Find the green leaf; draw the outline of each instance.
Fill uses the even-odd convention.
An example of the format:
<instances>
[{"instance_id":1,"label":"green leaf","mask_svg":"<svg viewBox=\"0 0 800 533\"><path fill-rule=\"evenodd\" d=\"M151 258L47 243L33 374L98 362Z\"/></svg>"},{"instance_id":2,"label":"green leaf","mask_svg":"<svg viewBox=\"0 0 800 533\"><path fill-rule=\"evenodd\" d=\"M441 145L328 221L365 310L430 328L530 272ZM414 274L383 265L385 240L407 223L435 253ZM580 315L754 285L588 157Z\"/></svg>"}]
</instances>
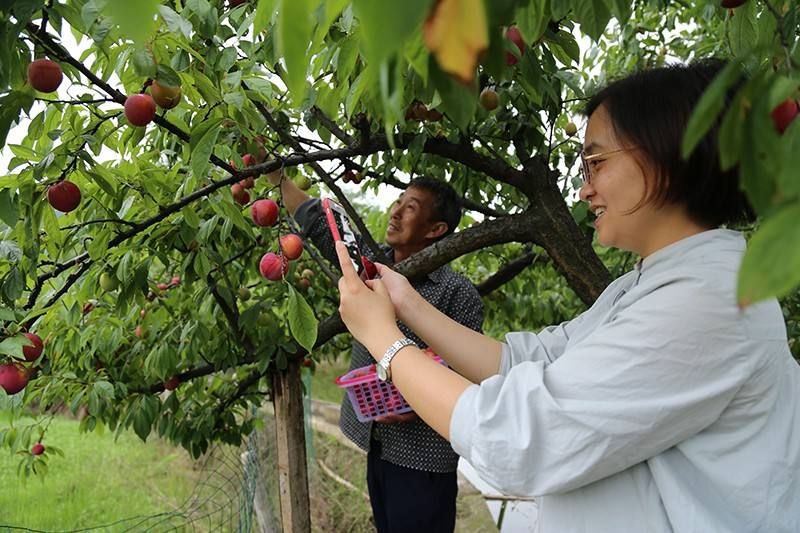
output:
<instances>
[{"instance_id":1,"label":"green leaf","mask_svg":"<svg viewBox=\"0 0 800 533\"><path fill-rule=\"evenodd\" d=\"M193 130L190 141L193 146L190 159L190 163L194 176L199 179L204 178L210 165L209 159L215 147L220 130L221 118L214 118L200 125L199 138L194 142L196 134Z\"/></svg>"},{"instance_id":2,"label":"green leaf","mask_svg":"<svg viewBox=\"0 0 800 533\"><path fill-rule=\"evenodd\" d=\"M735 57L741 57L746 55L758 42L758 29L756 19L756 10L757 2L747 2L735 11L735 16L728 17L729 25L728 41Z\"/></svg>"},{"instance_id":3,"label":"green leaf","mask_svg":"<svg viewBox=\"0 0 800 533\"><path fill-rule=\"evenodd\" d=\"M19 210L18 199L10 189L0 190L0 219L8 226L13 228L16 224L19 217Z\"/></svg>"},{"instance_id":4,"label":"green leaf","mask_svg":"<svg viewBox=\"0 0 800 533\"><path fill-rule=\"evenodd\" d=\"M22 257L22 252L16 242L8 240L0 240L0 259L9 263L14 264L18 263Z\"/></svg>"},{"instance_id":5,"label":"green leaf","mask_svg":"<svg viewBox=\"0 0 800 533\"><path fill-rule=\"evenodd\" d=\"M443 102L440 107L449 118L458 125L461 130L465 131L475 112L478 100L478 92L476 83L468 85L459 82L441 70L432 58L429 66L431 79Z\"/></svg>"},{"instance_id":6,"label":"green leaf","mask_svg":"<svg viewBox=\"0 0 800 533\"><path fill-rule=\"evenodd\" d=\"M379 63L402 48L411 35L419 29L430 8L431 0L378 1L374 0L353 0L355 14L361 23L360 28L365 41L366 57L369 62Z\"/></svg>"},{"instance_id":7,"label":"green leaf","mask_svg":"<svg viewBox=\"0 0 800 533\"><path fill-rule=\"evenodd\" d=\"M603 0L581 0L576 2L572 2L574 20L578 22L581 26L582 31L596 41L601 37L611 17L610 11Z\"/></svg>"},{"instance_id":8,"label":"green leaf","mask_svg":"<svg viewBox=\"0 0 800 533\"><path fill-rule=\"evenodd\" d=\"M705 91L695 108L688 122L682 145L682 158L687 159L712 126L716 118L723 109L727 90L736 82L740 75L741 67L740 63L734 61L727 64Z\"/></svg>"},{"instance_id":9,"label":"green leaf","mask_svg":"<svg viewBox=\"0 0 800 533\"><path fill-rule=\"evenodd\" d=\"M159 84L163 86L173 87L177 87L181 86L181 80L178 74L170 67L164 64L158 64L155 77Z\"/></svg>"},{"instance_id":10,"label":"green leaf","mask_svg":"<svg viewBox=\"0 0 800 533\"><path fill-rule=\"evenodd\" d=\"M192 28L191 23L166 5L160 5L158 8L159 13L164 20L169 30L174 33L181 34L188 39L191 37Z\"/></svg>"},{"instance_id":11,"label":"green leaf","mask_svg":"<svg viewBox=\"0 0 800 533\"><path fill-rule=\"evenodd\" d=\"M144 43L155 33L156 23L156 15L158 11L159 0L138 0L134 2L127 0L110 0L106 6L105 11L119 27L122 34L130 38L137 43Z\"/></svg>"},{"instance_id":12,"label":"green leaf","mask_svg":"<svg viewBox=\"0 0 800 533\"><path fill-rule=\"evenodd\" d=\"M7 135L12 124L18 121L21 111L28 112L33 104L33 96L30 92L13 91L0 98L0 148L5 145Z\"/></svg>"},{"instance_id":13,"label":"green leaf","mask_svg":"<svg viewBox=\"0 0 800 533\"><path fill-rule=\"evenodd\" d=\"M13 337L8 337L0 341L0 354L8 355L20 358L22 357L22 353L23 347L28 346L31 344L26 337L20 334Z\"/></svg>"},{"instance_id":14,"label":"green leaf","mask_svg":"<svg viewBox=\"0 0 800 533\"><path fill-rule=\"evenodd\" d=\"M157 67L151 51L144 47L137 47L132 56L132 61L134 69L137 75L144 77L151 78L155 77Z\"/></svg>"},{"instance_id":15,"label":"green leaf","mask_svg":"<svg viewBox=\"0 0 800 533\"><path fill-rule=\"evenodd\" d=\"M301 294L298 293L291 285L287 284L289 290L288 307L288 317L290 332L300 345L310 353L313 348L317 338L318 321L314 315L312 309Z\"/></svg>"},{"instance_id":16,"label":"green leaf","mask_svg":"<svg viewBox=\"0 0 800 533\"><path fill-rule=\"evenodd\" d=\"M312 24L311 17L314 7L312 0L280 0L281 4L277 23L278 29L277 35L278 39L277 47L286 64L287 78L286 83L295 104L300 105L304 99L308 83L306 78L309 61L307 57L307 49L312 33Z\"/></svg>"},{"instance_id":17,"label":"green leaf","mask_svg":"<svg viewBox=\"0 0 800 533\"><path fill-rule=\"evenodd\" d=\"M268 26L275 11L276 0L258 0L258 4L253 23L253 31L256 35L265 30Z\"/></svg>"},{"instance_id":18,"label":"green leaf","mask_svg":"<svg viewBox=\"0 0 800 533\"><path fill-rule=\"evenodd\" d=\"M737 297L740 306L746 306L770 297L779 297L787 294L800 283L800 227L797 222L800 218L800 202L796 201L783 207L772 216L767 218L751 238L740 269Z\"/></svg>"},{"instance_id":19,"label":"green leaf","mask_svg":"<svg viewBox=\"0 0 800 533\"><path fill-rule=\"evenodd\" d=\"M516 19L520 30L526 43L535 43L544 33L550 20L550 0L536 0L529 2L527 6L517 11Z\"/></svg>"}]
</instances>

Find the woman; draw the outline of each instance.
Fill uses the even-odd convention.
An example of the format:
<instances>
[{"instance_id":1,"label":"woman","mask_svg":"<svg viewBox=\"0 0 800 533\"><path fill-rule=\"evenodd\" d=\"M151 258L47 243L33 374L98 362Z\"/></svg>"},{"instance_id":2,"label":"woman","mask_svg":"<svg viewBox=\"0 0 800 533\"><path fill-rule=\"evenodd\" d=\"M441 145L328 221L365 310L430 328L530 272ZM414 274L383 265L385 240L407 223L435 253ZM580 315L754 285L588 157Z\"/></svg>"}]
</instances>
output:
<instances>
[{"instance_id":1,"label":"woman","mask_svg":"<svg viewBox=\"0 0 800 533\"><path fill-rule=\"evenodd\" d=\"M716 124L687 161L680 159L681 140L692 109L722 65L716 61L643 71L611 84L591 100L582 160L584 181L580 195L594 213L598 242L641 255L635 270L614 281L587 312L568 322L537 333L509 333L503 343L460 327L424 302L400 275L380 265L381 279L364 286L350 266L341 245L337 244L344 275L340 283L342 317L352 332L380 362L387 347L402 337L394 322L398 317L427 342L458 374L433 362L412 345L399 350L389 364L391 378L413 408L492 484L506 493L540 496L539 531L575 532L662 531L691 532L800 531L800 370L789 352L782 313L775 299L739 310L735 298L737 272L746 244L741 234L719 226L749 219L750 211L738 188L738 172L719 169Z\"/></svg>"}]
</instances>

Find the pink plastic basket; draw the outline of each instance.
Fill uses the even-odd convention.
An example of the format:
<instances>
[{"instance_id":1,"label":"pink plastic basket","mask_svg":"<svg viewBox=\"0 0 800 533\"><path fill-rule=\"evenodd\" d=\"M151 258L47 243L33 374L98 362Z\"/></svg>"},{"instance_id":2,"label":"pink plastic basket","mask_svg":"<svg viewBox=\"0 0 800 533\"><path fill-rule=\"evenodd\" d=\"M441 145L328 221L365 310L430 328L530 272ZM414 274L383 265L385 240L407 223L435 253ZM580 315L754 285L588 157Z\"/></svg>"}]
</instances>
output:
<instances>
[{"instance_id":1,"label":"pink plastic basket","mask_svg":"<svg viewBox=\"0 0 800 533\"><path fill-rule=\"evenodd\" d=\"M372 364L352 370L336 379L335 383L340 387L345 389L359 421L366 422L385 415L406 413L413 410L392 383L381 381L376 374L376 365ZM437 362L444 364L443 360L438 356L429 352Z\"/></svg>"}]
</instances>

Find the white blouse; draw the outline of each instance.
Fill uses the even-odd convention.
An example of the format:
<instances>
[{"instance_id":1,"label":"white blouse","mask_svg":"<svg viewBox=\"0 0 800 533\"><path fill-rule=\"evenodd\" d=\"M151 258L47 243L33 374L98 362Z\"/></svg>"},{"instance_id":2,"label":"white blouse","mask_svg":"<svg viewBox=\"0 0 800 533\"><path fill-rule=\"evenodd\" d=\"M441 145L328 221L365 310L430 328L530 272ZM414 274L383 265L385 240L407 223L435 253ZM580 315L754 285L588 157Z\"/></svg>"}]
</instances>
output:
<instances>
[{"instance_id":1,"label":"white blouse","mask_svg":"<svg viewBox=\"0 0 800 533\"><path fill-rule=\"evenodd\" d=\"M539 532L800 532L800 368L789 351L782 311L774 299L740 310L735 301L737 273L746 242L738 232L714 229L685 239L654 253L608 287L590 309L572 321L533 333L513 333L506 335L500 373L468 388L457 401L450 427L452 446L491 484L507 494L539 496Z\"/></svg>"}]
</instances>

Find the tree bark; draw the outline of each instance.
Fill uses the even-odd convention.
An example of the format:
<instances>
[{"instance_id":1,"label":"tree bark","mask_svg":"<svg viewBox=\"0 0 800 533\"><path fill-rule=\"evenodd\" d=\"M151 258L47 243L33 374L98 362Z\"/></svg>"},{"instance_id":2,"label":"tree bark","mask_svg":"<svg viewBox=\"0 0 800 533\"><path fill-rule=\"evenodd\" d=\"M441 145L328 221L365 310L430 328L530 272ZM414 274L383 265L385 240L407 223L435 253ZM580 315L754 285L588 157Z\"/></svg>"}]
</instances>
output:
<instances>
[{"instance_id":1,"label":"tree bark","mask_svg":"<svg viewBox=\"0 0 800 533\"><path fill-rule=\"evenodd\" d=\"M276 426L279 486L281 510L281 520L284 533L307 533L311 531L305 435L304 428L303 395L299 360L289 361L286 371L274 373L273 382L273 398Z\"/></svg>"}]
</instances>

